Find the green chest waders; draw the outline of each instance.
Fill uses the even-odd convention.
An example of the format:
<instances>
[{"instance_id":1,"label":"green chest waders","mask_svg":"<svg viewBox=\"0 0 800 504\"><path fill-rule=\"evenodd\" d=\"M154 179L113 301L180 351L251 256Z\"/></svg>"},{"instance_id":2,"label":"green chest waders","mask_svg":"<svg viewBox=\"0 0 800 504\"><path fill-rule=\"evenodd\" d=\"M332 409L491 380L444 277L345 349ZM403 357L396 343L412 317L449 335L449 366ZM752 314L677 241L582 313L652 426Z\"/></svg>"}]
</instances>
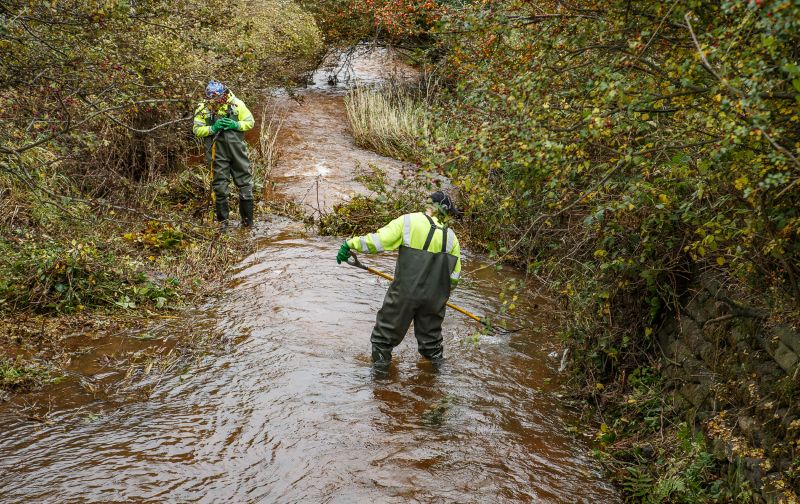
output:
<instances>
[{"instance_id":1,"label":"green chest waders","mask_svg":"<svg viewBox=\"0 0 800 504\"><path fill-rule=\"evenodd\" d=\"M382 308L378 311L376 323L371 336L373 362L387 364L391 359L392 349L402 341L412 321L420 354L434 362L441 361L443 354L441 328L446 309L446 304L450 294L450 275L454 269L457 258L447 253L447 227L438 228L427 215L431 228L422 250L401 246L395 270L395 277L386 294ZM427 250L437 229L443 231L442 250L437 252Z\"/></svg>"},{"instance_id":2,"label":"green chest waders","mask_svg":"<svg viewBox=\"0 0 800 504\"><path fill-rule=\"evenodd\" d=\"M221 222L227 220L229 215L229 207L228 203L229 185L231 178L239 189L240 208L243 224L247 225L252 224L253 212L252 174L247 153L247 146L244 133L236 130L226 130L219 133L215 143L211 137L207 137L205 143L207 160L212 160L212 148L214 152L212 166L213 166L212 189L215 196L215 212L217 220ZM237 115L233 107L229 106L226 116L236 121ZM214 123L218 117L210 114L208 121L210 125Z\"/></svg>"}]
</instances>

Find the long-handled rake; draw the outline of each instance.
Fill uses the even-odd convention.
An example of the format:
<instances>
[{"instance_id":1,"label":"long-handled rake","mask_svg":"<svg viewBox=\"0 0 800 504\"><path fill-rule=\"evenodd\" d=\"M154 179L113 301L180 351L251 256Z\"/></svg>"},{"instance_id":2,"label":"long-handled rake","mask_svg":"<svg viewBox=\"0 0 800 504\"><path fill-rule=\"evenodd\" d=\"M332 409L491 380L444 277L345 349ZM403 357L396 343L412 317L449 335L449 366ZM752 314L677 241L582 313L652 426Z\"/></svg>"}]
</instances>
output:
<instances>
[{"instance_id":1,"label":"long-handled rake","mask_svg":"<svg viewBox=\"0 0 800 504\"><path fill-rule=\"evenodd\" d=\"M447 306L465 315L482 324L483 328L496 334L511 334L519 331L521 329L508 329L496 326L490 322L487 318L476 315L461 307L447 301ZM347 261L347 264L354 266L393 282L393 277L383 272L367 266L360 262L355 252L350 249L350 256Z\"/></svg>"}]
</instances>

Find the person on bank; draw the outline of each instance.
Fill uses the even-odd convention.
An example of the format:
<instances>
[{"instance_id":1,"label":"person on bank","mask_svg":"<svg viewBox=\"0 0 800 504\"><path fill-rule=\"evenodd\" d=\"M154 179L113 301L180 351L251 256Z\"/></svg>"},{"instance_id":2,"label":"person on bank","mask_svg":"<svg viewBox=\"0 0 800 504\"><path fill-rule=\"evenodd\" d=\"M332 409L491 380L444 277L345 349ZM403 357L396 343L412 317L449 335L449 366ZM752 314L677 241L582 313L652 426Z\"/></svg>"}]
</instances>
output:
<instances>
[{"instance_id":1,"label":"person on bank","mask_svg":"<svg viewBox=\"0 0 800 504\"><path fill-rule=\"evenodd\" d=\"M206 163L211 163L213 150L213 174L212 187L215 197L215 215L221 230L227 229L229 213L228 196L231 177L239 190L239 211L243 228L253 225L253 192L252 175L244 133L254 127L254 118L246 105L221 83L211 80L205 90L206 99L199 104L195 112L193 131L196 136L205 140Z\"/></svg>"},{"instance_id":2,"label":"person on bank","mask_svg":"<svg viewBox=\"0 0 800 504\"><path fill-rule=\"evenodd\" d=\"M443 359L442 327L449 295L458 283L461 269L459 242L454 232L446 225L440 223L439 218L455 211L451 199L444 193L439 191L430 195L426 211L402 215L373 233L344 241L337 255L337 263L346 262L350 255L350 250L365 253L377 253L399 249L395 270L395 277L386 294L382 307L379 311L371 337L373 363L378 368L387 368L391 360L392 349L402 341L412 321L420 355L439 365Z\"/></svg>"}]
</instances>

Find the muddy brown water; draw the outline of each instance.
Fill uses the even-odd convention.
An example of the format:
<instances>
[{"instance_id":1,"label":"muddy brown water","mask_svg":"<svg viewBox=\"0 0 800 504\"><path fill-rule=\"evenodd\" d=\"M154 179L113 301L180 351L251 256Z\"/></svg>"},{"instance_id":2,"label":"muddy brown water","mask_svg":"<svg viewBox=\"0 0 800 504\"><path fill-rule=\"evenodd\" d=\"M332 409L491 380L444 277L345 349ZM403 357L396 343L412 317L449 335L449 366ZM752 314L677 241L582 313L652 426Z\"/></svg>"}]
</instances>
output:
<instances>
[{"instance_id":1,"label":"muddy brown water","mask_svg":"<svg viewBox=\"0 0 800 504\"><path fill-rule=\"evenodd\" d=\"M285 118L279 135L280 159L270 178L277 183L277 190L300 204L308 213L329 212L334 204L347 199L354 194L367 192L364 186L354 179L354 173L369 171L372 165L384 171L389 180L395 180L414 169L407 164L356 147L352 136L348 130L348 121L344 104L344 95L349 85L374 85L388 78L398 82L409 81L417 77L417 71L404 64L385 50L373 50L367 53L356 52L351 59L330 58L321 70L314 74L308 87L298 92L298 99L278 95L274 100L275 113ZM328 85L327 76L336 72L340 75L336 86Z\"/></svg>"},{"instance_id":2,"label":"muddy brown water","mask_svg":"<svg viewBox=\"0 0 800 504\"><path fill-rule=\"evenodd\" d=\"M389 503L618 502L616 495L591 458L589 442L568 432L576 420L557 392L555 331L549 316L537 299L523 299L514 323L526 327L514 335L473 337L478 329L473 321L449 310L444 325L446 364L438 374L417 355L413 334L396 349L389 377L372 376L369 359L369 334L388 282L334 261L340 240L311 234L299 224L275 218L263 223L254 233L258 250L240 264L225 290L217 298L190 314L192 326L161 324L151 331L165 341L130 343L135 348L174 342L173 330L223 333L221 350L192 367L151 374L129 393L110 394L99 398L70 381L28 400L52 404L46 422L28 420L9 404L0 405L0 502L162 502ZM339 162L376 158L343 142L337 159L315 149L313 138L295 130L290 149L314 155L330 169L323 193L332 203L343 187L359 190L352 180L353 166ZM469 277L450 300L480 314L498 311L501 283L512 273L487 269ZM303 105L291 113L303 115L307 124L342 117L336 90L311 88ZM95 350L75 364L77 370L100 381L110 374ZM280 175L313 178L302 174L302 156L289 155L277 169ZM391 273L394 257L387 255L362 258L377 268ZM465 251L465 269L474 270L481 260ZM288 116L288 128L304 122ZM397 169L395 160L377 159ZM330 106L315 108L316 98Z\"/></svg>"}]
</instances>

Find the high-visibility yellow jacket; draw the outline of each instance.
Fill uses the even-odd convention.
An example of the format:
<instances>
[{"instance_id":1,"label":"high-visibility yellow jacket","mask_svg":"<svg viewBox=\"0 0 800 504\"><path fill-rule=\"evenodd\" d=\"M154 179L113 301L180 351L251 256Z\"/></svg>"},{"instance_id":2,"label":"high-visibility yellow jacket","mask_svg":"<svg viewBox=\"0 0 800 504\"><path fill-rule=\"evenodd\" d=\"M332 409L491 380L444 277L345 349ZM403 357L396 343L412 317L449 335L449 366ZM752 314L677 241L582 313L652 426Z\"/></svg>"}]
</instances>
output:
<instances>
[{"instance_id":1,"label":"high-visibility yellow jacket","mask_svg":"<svg viewBox=\"0 0 800 504\"><path fill-rule=\"evenodd\" d=\"M221 103L215 112L210 110L208 102L204 101L198 104L195 113L193 128L193 132L196 136L202 138L211 135L211 127L218 118L229 117L239 122L239 127L238 131L244 132L253 128L254 124L254 119L252 114L242 100L238 99L233 93L229 91L228 98L225 103Z\"/></svg>"},{"instance_id":2,"label":"high-visibility yellow jacket","mask_svg":"<svg viewBox=\"0 0 800 504\"><path fill-rule=\"evenodd\" d=\"M365 253L376 253L395 250L402 246L422 250L431 228L430 223L423 212L406 214L393 220L385 226L373 233L358 237L353 237L347 240L348 246L355 251ZM456 286L460 278L461 267L459 242L453 230L448 228L447 248L445 252L457 258L454 270L450 275L451 289ZM427 250L434 253L442 251L442 239L444 234L440 231L436 231ZM432 219L437 226L442 227L441 223L433 216Z\"/></svg>"}]
</instances>

